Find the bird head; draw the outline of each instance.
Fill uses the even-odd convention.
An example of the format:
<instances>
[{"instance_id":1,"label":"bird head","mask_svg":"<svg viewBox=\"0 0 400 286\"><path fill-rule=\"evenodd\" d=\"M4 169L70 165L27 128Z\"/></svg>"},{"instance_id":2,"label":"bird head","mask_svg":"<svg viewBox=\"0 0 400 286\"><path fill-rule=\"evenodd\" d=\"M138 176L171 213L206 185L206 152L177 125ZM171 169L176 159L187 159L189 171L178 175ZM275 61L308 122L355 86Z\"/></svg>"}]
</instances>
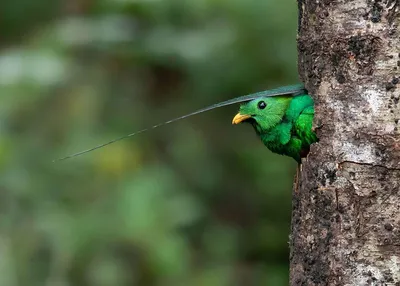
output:
<instances>
[{"instance_id":1,"label":"bird head","mask_svg":"<svg viewBox=\"0 0 400 286\"><path fill-rule=\"evenodd\" d=\"M247 122L252 124L256 130L257 133L261 134L267 132L280 123L289 105L292 98L291 96L276 96L274 97L263 97L252 100L241 105L238 114L232 119L232 124L238 124L243 122Z\"/></svg>"}]
</instances>

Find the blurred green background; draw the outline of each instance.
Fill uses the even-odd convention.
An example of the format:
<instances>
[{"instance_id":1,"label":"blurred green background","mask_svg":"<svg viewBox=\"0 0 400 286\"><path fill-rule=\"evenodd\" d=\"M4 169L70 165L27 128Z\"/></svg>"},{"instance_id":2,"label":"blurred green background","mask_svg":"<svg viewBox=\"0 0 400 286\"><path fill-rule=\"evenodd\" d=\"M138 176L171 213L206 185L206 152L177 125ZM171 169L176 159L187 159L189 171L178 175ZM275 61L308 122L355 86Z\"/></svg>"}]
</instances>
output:
<instances>
[{"instance_id":1,"label":"blurred green background","mask_svg":"<svg viewBox=\"0 0 400 286\"><path fill-rule=\"evenodd\" d=\"M293 0L57 0L0 1L0 168L0 286L135 285L179 286L188 285L288 285L288 238L290 226L291 189L295 165L293 160L273 154L266 149L249 125L232 126L231 121L239 106L232 106L208 112L67 161L52 163L54 159L217 102L261 90L298 82L296 59L297 3Z\"/></svg>"}]
</instances>

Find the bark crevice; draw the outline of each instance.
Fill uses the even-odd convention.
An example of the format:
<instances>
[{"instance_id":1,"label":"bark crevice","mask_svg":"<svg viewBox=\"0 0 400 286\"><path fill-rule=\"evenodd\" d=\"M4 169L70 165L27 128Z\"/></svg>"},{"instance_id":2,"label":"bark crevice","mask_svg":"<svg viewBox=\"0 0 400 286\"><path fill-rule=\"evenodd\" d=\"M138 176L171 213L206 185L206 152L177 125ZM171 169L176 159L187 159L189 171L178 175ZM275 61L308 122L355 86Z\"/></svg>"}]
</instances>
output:
<instances>
[{"instance_id":1,"label":"bark crevice","mask_svg":"<svg viewBox=\"0 0 400 286\"><path fill-rule=\"evenodd\" d=\"M339 162L338 167L339 165L339 168L345 164L354 164L359 165L366 166L374 168L382 168L393 171L400 171L400 168L396 168L388 166L377 164L361 162L349 161L341 161L343 162Z\"/></svg>"}]
</instances>

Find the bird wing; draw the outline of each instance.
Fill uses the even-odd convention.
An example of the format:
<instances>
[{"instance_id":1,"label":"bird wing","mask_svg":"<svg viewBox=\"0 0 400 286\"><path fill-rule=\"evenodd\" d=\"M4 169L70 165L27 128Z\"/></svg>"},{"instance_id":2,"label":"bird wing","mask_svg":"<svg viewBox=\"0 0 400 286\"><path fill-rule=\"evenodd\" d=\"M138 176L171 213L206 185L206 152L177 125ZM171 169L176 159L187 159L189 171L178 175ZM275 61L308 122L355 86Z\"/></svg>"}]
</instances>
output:
<instances>
[{"instance_id":1,"label":"bird wing","mask_svg":"<svg viewBox=\"0 0 400 286\"><path fill-rule=\"evenodd\" d=\"M312 126L314 114L314 107L312 106L308 106L306 107L305 107L297 118L294 123L294 130L297 136L301 141L307 145L309 145L317 141L317 138L315 134L312 130Z\"/></svg>"}]
</instances>

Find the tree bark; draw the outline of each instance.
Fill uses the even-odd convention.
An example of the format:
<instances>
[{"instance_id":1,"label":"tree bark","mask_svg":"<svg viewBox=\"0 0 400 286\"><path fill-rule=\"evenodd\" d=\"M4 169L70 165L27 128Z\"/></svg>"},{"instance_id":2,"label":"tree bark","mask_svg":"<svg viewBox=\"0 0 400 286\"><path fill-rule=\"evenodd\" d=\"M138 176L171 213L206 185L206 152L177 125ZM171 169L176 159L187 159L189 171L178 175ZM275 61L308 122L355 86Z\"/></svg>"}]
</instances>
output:
<instances>
[{"instance_id":1,"label":"tree bark","mask_svg":"<svg viewBox=\"0 0 400 286\"><path fill-rule=\"evenodd\" d=\"M299 0L299 32L298 41L300 77L315 100L315 115L314 126L320 141L312 146L307 158L303 159L298 191L293 193L293 203L290 268L290 285L400 285L400 103L400 0Z\"/></svg>"}]
</instances>

